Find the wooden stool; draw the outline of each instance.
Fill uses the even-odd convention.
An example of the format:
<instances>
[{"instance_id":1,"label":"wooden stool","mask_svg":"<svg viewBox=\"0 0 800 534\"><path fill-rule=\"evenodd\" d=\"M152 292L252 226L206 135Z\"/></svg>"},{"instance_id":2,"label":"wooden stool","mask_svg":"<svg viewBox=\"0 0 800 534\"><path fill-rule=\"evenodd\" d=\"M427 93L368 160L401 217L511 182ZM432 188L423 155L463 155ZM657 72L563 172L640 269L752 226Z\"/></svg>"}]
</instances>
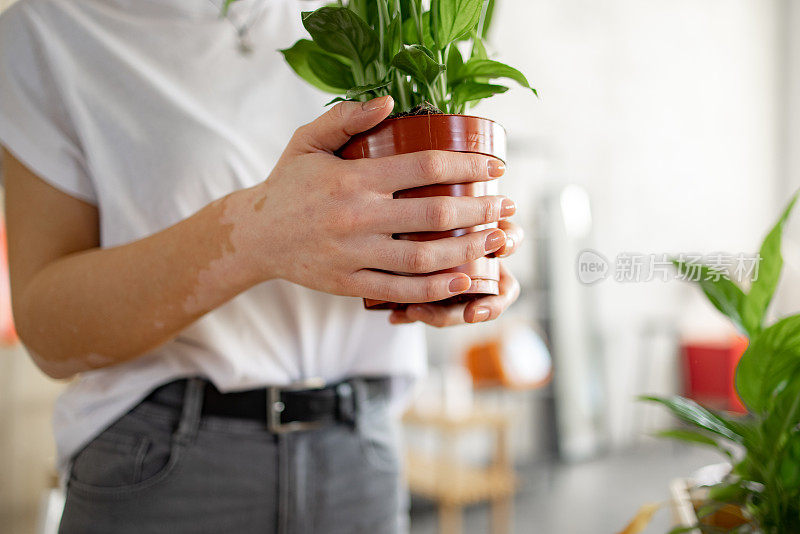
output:
<instances>
[{"instance_id":1,"label":"wooden stool","mask_svg":"<svg viewBox=\"0 0 800 534\"><path fill-rule=\"evenodd\" d=\"M511 531L512 500L516 487L516 480L509 456L509 418L507 414L484 411L475 411L459 417L440 412L428 414L413 410L406 413L403 420L406 425L435 429L441 436L441 446L437 455L430 457L411 451L407 454L406 476L411 492L437 502L439 510L439 529L442 534L459 534L462 530L462 506L481 502L491 502L491 534L505 534ZM458 460L454 454L456 442L460 433L481 428L494 434L495 449L491 464L485 467L472 466Z\"/></svg>"}]
</instances>

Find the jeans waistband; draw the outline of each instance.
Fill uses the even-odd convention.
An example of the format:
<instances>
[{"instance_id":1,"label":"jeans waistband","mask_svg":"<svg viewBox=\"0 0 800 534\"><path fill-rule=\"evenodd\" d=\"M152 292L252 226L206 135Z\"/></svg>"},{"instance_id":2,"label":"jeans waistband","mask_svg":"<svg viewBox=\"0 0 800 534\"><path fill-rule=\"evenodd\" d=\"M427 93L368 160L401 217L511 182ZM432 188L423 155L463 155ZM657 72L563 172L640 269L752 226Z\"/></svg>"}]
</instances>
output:
<instances>
[{"instance_id":1,"label":"jeans waistband","mask_svg":"<svg viewBox=\"0 0 800 534\"><path fill-rule=\"evenodd\" d=\"M196 404L199 417L211 416L262 421L270 431L277 433L311 429L330 424L339 423L354 424L360 408L371 403L387 400L391 392L391 379L387 377L356 377L314 388L296 387L271 387L226 393L220 393L213 384L201 378L175 380L154 390L144 401L185 413L189 397ZM190 393L190 388L200 389L198 393ZM198 394L200 400L193 400Z\"/></svg>"}]
</instances>

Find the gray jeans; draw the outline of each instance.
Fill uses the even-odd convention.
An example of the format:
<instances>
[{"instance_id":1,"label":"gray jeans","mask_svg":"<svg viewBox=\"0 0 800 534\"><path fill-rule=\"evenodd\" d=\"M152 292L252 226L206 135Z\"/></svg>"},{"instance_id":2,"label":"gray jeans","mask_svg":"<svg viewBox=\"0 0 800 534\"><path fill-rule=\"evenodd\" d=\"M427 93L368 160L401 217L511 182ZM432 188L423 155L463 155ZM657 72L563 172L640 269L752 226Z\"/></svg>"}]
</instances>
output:
<instances>
[{"instance_id":1,"label":"gray jeans","mask_svg":"<svg viewBox=\"0 0 800 534\"><path fill-rule=\"evenodd\" d=\"M398 533L406 530L406 500L400 488L397 429L388 410L386 392L370 392L366 384L357 388L359 404L356 427L340 424L314 430L278 435L268 432L264 423L252 420L217 417L201 417L203 382L192 380L162 389L155 400L143 402L104 431L74 457L67 492L66 504L59 532L63 534L188 533L281 533Z\"/></svg>"}]
</instances>

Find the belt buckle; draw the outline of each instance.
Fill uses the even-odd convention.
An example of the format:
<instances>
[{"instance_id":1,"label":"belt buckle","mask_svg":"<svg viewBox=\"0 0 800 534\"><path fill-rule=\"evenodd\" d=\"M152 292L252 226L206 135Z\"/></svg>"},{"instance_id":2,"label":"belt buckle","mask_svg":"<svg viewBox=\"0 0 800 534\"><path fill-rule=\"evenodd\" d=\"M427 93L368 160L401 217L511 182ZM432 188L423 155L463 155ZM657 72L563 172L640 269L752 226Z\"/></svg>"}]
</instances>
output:
<instances>
[{"instance_id":1,"label":"belt buckle","mask_svg":"<svg viewBox=\"0 0 800 534\"><path fill-rule=\"evenodd\" d=\"M284 423L281 420L281 415L285 409L285 405L281 400L281 393L285 391L295 391L315 389L321 389L325 387L325 381L320 378L311 378L305 380L299 381L286 386L273 386L267 388L267 426L269 431L276 434L282 434L300 431L317 429L321 427L322 422L315 422L295 421Z\"/></svg>"}]
</instances>

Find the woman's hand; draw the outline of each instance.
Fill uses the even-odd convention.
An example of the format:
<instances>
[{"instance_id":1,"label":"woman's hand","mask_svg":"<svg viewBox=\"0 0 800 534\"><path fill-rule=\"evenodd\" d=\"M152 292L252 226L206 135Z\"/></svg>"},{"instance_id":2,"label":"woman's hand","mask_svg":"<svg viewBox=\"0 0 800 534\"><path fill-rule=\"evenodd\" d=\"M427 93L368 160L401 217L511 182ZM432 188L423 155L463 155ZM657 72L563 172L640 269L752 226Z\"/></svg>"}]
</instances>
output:
<instances>
[{"instance_id":1,"label":"woman's hand","mask_svg":"<svg viewBox=\"0 0 800 534\"><path fill-rule=\"evenodd\" d=\"M412 323L418 321L437 327L453 326L458 324L482 322L496 319L518 298L520 290L519 284L509 270L501 263L500 268L499 295L485 297L463 304L444 306L433 303L429 304L412 304L404 311L393 311L389 320L394 324ZM519 226L509 221L500 221L499 227L506 232L507 239L505 245L494 254L498 257L506 257L516 251L523 238L523 231Z\"/></svg>"},{"instance_id":2,"label":"woman's hand","mask_svg":"<svg viewBox=\"0 0 800 534\"><path fill-rule=\"evenodd\" d=\"M502 230L490 229L457 237L424 242L392 239L392 234L431 231L444 231L496 222L513 214L515 210L513 202L501 196L474 197L440 197L393 199L393 193L400 190L437 183L458 183L490 180L503 175L504 167L501 161L483 155L438 151L429 151L381 158L344 161L333 154L352 136L376 125L389 115L393 106L390 96L364 102L342 102L315 121L297 130L269 178L262 184L248 191L250 215L247 219L253 261L268 278L281 278L314 289L336 294L397 302L425 302L441 300L461 293L470 287L470 278L462 273L426 274L458 266L504 248L508 238ZM421 274L417 276L400 276L389 272Z\"/></svg>"}]
</instances>

